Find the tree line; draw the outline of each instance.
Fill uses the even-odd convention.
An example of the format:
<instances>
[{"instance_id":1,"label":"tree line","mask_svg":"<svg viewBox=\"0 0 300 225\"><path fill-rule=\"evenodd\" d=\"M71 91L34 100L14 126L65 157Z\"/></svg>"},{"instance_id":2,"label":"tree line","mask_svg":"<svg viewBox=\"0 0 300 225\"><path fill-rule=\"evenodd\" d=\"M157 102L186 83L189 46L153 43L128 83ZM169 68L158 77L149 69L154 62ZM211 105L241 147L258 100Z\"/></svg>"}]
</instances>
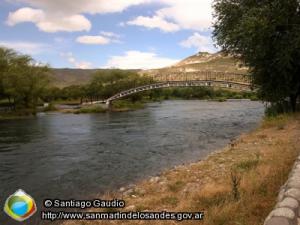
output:
<instances>
[{"instance_id":1,"label":"tree line","mask_svg":"<svg viewBox=\"0 0 300 225\"><path fill-rule=\"evenodd\" d=\"M93 101L107 98L118 92L137 86L147 84L152 82L152 79L146 76L140 76L135 72L115 69L96 72L89 83L85 85L74 85L61 88L53 86L50 77L51 69L46 65L39 64L30 57L30 56L17 53L13 50L5 48L0 48L0 101L4 102L4 105L15 111L30 110L34 112L37 106L45 102L52 102L62 100L79 100L81 103L85 101ZM133 96L132 100L141 98L138 96Z\"/></svg>"},{"instance_id":2,"label":"tree line","mask_svg":"<svg viewBox=\"0 0 300 225\"><path fill-rule=\"evenodd\" d=\"M45 102L49 103L62 102L72 102L81 103L102 100L106 99L119 92L138 86L149 84L154 82L150 76L142 76L136 73L136 71L112 69L113 70L102 70L94 73L89 83L84 85L73 85L62 88L53 86L50 77L51 69L46 65L39 64L29 56L20 54L10 49L0 48L0 106L5 106L9 107L11 111L16 111L35 112L37 107ZM126 99L131 101L152 100L159 100L176 98L179 99L194 99L237 98L248 98L253 96L248 93L235 93L230 91L220 90L215 90L208 88L194 87L192 88L173 88L161 90L152 90L130 96Z\"/></svg>"}]
</instances>

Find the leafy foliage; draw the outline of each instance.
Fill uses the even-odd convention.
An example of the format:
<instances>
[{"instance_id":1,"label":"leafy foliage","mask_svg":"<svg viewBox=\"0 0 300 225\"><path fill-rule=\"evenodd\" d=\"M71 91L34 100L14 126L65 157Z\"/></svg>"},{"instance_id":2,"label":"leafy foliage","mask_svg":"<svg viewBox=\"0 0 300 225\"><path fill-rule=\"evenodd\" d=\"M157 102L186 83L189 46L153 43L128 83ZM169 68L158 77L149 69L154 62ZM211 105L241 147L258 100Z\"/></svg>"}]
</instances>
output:
<instances>
[{"instance_id":1,"label":"leafy foliage","mask_svg":"<svg viewBox=\"0 0 300 225\"><path fill-rule=\"evenodd\" d=\"M49 80L47 74L49 71L48 67L40 65L36 66L35 63L31 57L26 55L21 55L17 53L10 49L0 48L0 97L2 98L7 97L13 104L14 108L30 108L34 109L37 105L40 98L42 98L47 87L50 81Z\"/></svg>"},{"instance_id":2,"label":"leafy foliage","mask_svg":"<svg viewBox=\"0 0 300 225\"><path fill-rule=\"evenodd\" d=\"M295 111L297 98L300 94L300 9L299 1L295 0L265 0L261 1L253 0L216 0L214 5L215 11L216 21L214 25L214 36L218 45L222 47L224 51L239 57L249 66L254 79L253 80L254 84L260 86L260 95L265 101L269 101L276 104L282 104L288 97L290 102L290 108Z\"/></svg>"}]
</instances>

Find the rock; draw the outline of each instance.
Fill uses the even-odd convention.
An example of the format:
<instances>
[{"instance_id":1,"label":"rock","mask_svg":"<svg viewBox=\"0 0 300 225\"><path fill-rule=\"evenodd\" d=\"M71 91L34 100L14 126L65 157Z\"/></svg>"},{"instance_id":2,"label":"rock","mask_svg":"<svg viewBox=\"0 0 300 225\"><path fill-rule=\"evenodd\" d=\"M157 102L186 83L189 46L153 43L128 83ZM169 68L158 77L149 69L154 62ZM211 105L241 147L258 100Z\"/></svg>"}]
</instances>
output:
<instances>
[{"instance_id":1,"label":"rock","mask_svg":"<svg viewBox=\"0 0 300 225\"><path fill-rule=\"evenodd\" d=\"M295 188L299 189L300 187L300 179L296 179L293 177L292 177L287 184L287 187L294 188Z\"/></svg>"},{"instance_id":2,"label":"rock","mask_svg":"<svg viewBox=\"0 0 300 225\"><path fill-rule=\"evenodd\" d=\"M294 211L288 208L278 208L274 210L273 210L270 215L272 217L270 218L275 217L282 217L286 218L290 220L295 220L296 216L294 212L292 212Z\"/></svg>"},{"instance_id":3,"label":"rock","mask_svg":"<svg viewBox=\"0 0 300 225\"><path fill-rule=\"evenodd\" d=\"M298 216L298 209L299 205L298 201L293 198L289 197L287 197L282 200L284 201L279 202L276 207L281 208L289 208L293 210L296 216Z\"/></svg>"},{"instance_id":4,"label":"rock","mask_svg":"<svg viewBox=\"0 0 300 225\"><path fill-rule=\"evenodd\" d=\"M263 224L266 225L290 225L289 220L287 218L281 217L272 217L272 218L268 220Z\"/></svg>"},{"instance_id":5,"label":"rock","mask_svg":"<svg viewBox=\"0 0 300 225\"><path fill-rule=\"evenodd\" d=\"M289 189L285 192L285 196L287 197L291 197L299 201L300 201L300 191L299 189L291 188Z\"/></svg>"},{"instance_id":6,"label":"rock","mask_svg":"<svg viewBox=\"0 0 300 225\"><path fill-rule=\"evenodd\" d=\"M161 179L158 177L153 177L149 180L151 181L149 182L156 183Z\"/></svg>"},{"instance_id":7,"label":"rock","mask_svg":"<svg viewBox=\"0 0 300 225\"><path fill-rule=\"evenodd\" d=\"M286 190L282 187L278 195L277 201L280 202L284 199L285 192Z\"/></svg>"},{"instance_id":8,"label":"rock","mask_svg":"<svg viewBox=\"0 0 300 225\"><path fill-rule=\"evenodd\" d=\"M124 192L125 190L124 186L123 188L122 186L119 190L120 192Z\"/></svg>"}]
</instances>

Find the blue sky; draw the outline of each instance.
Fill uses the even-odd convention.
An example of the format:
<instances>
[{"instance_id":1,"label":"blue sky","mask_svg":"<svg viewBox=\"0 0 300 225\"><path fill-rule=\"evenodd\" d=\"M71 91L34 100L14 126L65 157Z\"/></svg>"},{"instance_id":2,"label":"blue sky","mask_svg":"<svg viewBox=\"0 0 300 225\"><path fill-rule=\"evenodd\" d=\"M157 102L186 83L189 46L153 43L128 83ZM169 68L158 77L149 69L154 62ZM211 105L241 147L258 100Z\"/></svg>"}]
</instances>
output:
<instances>
[{"instance_id":1,"label":"blue sky","mask_svg":"<svg viewBox=\"0 0 300 225\"><path fill-rule=\"evenodd\" d=\"M186 57L201 51L215 52L216 50L212 43L211 36L212 13L211 0L75 0L5 0L0 2L0 30L0 46L12 48L22 53L29 54L38 62L47 63L52 67L63 68L67 67L72 68L138 68L145 69L169 66Z\"/></svg>"}]
</instances>

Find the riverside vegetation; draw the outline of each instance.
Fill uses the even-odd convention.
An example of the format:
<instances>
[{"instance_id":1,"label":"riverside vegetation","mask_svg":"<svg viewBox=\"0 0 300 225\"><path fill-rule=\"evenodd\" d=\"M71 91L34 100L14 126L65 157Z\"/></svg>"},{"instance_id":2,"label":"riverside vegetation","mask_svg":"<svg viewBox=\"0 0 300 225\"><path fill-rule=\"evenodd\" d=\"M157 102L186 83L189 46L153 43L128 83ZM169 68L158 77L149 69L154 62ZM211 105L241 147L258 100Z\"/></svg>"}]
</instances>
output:
<instances>
[{"instance_id":1,"label":"riverside vegetation","mask_svg":"<svg viewBox=\"0 0 300 225\"><path fill-rule=\"evenodd\" d=\"M0 48L0 118L15 118L21 116L33 115L40 111L54 111L59 109L55 106L61 104L76 105L89 102L106 99L119 92L137 86L148 84L154 82L148 75L139 75L136 71L130 70L120 70L116 69L108 70L99 70L94 73L89 83L84 85L73 85L62 88L53 86L53 80L50 79L51 69L45 65L39 65L29 56L20 54L10 49ZM158 101L170 99L207 99L220 101L224 101L229 98L233 98L240 99L244 98L257 99L256 94L245 92L234 92L227 90L216 90L203 87L195 87L191 88L172 88L168 89L147 91L142 93L138 93L125 99L113 102L111 111L125 111L139 109L144 107L144 103L154 101ZM99 106L86 106L78 109L60 110L64 112L83 113L96 113L107 111ZM49 103L46 107L42 107L44 103Z\"/></svg>"}]
</instances>

